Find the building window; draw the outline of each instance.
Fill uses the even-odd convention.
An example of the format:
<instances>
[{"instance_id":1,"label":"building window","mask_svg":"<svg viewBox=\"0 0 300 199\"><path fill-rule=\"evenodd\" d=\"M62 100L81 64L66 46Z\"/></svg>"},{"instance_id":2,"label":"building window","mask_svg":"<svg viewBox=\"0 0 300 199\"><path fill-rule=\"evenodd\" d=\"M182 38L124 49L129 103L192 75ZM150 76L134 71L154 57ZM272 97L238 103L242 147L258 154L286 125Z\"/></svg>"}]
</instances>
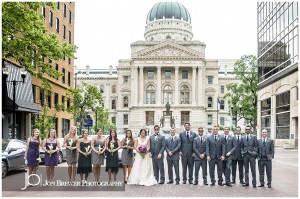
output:
<instances>
[{"instance_id":1,"label":"building window","mask_svg":"<svg viewBox=\"0 0 300 199\"><path fill-rule=\"evenodd\" d=\"M112 93L116 93L116 85L112 85Z\"/></svg>"},{"instance_id":2,"label":"building window","mask_svg":"<svg viewBox=\"0 0 300 199\"><path fill-rule=\"evenodd\" d=\"M111 120L113 124L116 124L116 117L111 117Z\"/></svg>"},{"instance_id":3,"label":"building window","mask_svg":"<svg viewBox=\"0 0 300 199\"><path fill-rule=\"evenodd\" d=\"M56 62L55 70L58 71L59 71L59 67L57 63ZM58 76L56 79L58 80Z\"/></svg>"},{"instance_id":4,"label":"building window","mask_svg":"<svg viewBox=\"0 0 300 199\"><path fill-rule=\"evenodd\" d=\"M71 58L68 58L68 64L71 64Z\"/></svg>"},{"instance_id":5,"label":"building window","mask_svg":"<svg viewBox=\"0 0 300 199\"><path fill-rule=\"evenodd\" d=\"M59 94L57 93L55 93L54 98L54 105L56 106L59 102Z\"/></svg>"},{"instance_id":6,"label":"building window","mask_svg":"<svg viewBox=\"0 0 300 199\"><path fill-rule=\"evenodd\" d=\"M154 86L150 85L149 85L146 90L146 104L155 104L155 90Z\"/></svg>"},{"instance_id":7,"label":"building window","mask_svg":"<svg viewBox=\"0 0 300 199\"><path fill-rule=\"evenodd\" d=\"M40 90L40 95L39 100L42 107L44 104L44 92L42 88L38 89Z\"/></svg>"},{"instance_id":8,"label":"building window","mask_svg":"<svg viewBox=\"0 0 300 199\"><path fill-rule=\"evenodd\" d=\"M46 8L44 7L42 7L42 14L45 20L46 12Z\"/></svg>"},{"instance_id":9,"label":"building window","mask_svg":"<svg viewBox=\"0 0 300 199\"><path fill-rule=\"evenodd\" d=\"M66 14L67 10L66 5L65 3L63 9L63 14L66 19Z\"/></svg>"},{"instance_id":10,"label":"building window","mask_svg":"<svg viewBox=\"0 0 300 199\"><path fill-rule=\"evenodd\" d=\"M123 105L124 107L128 107L128 97L126 95L123 99Z\"/></svg>"},{"instance_id":11,"label":"building window","mask_svg":"<svg viewBox=\"0 0 300 199\"><path fill-rule=\"evenodd\" d=\"M171 79L171 70L165 70L165 79Z\"/></svg>"},{"instance_id":12,"label":"building window","mask_svg":"<svg viewBox=\"0 0 300 199\"><path fill-rule=\"evenodd\" d=\"M221 85L221 94L224 94L225 90L225 89L224 85Z\"/></svg>"},{"instance_id":13,"label":"building window","mask_svg":"<svg viewBox=\"0 0 300 199\"><path fill-rule=\"evenodd\" d=\"M123 123L124 125L128 125L128 114L124 114L123 117Z\"/></svg>"},{"instance_id":14,"label":"building window","mask_svg":"<svg viewBox=\"0 0 300 199\"><path fill-rule=\"evenodd\" d=\"M70 45L72 42L72 38L71 31L69 31L69 41Z\"/></svg>"},{"instance_id":15,"label":"building window","mask_svg":"<svg viewBox=\"0 0 300 199\"><path fill-rule=\"evenodd\" d=\"M261 129L266 129L269 133L271 129L271 98L267 98L267 99L261 101ZM270 134L267 135L270 136Z\"/></svg>"},{"instance_id":16,"label":"building window","mask_svg":"<svg viewBox=\"0 0 300 199\"><path fill-rule=\"evenodd\" d=\"M62 83L65 83L65 68L62 68Z\"/></svg>"},{"instance_id":17,"label":"building window","mask_svg":"<svg viewBox=\"0 0 300 199\"><path fill-rule=\"evenodd\" d=\"M63 25L63 37L65 40L66 36L66 27L67 26Z\"/></svg>"},{"instance_id":18,"label":"building window","mask_svg":"<svg viewBox=\"0 0 300 199\"><path fill-rule=\"evenodd\" d=\"M57 9L60 9L60 2L57 2Z\"/></svg>"},{"instance_id":19,"label":"building window","mask_svg":"<svg viewBox=\"0 0 300 199\"><path fill-rule=\"evenodd\" d=\"M225 104L224 100L220 100L220 110L224 110L225 108Z\"/></svg>"},{"instance_id":20,"label":"building window","mask_svg":"<svg viewBox=\"0 0 300 199\"><path fill-rule=\"evenodd\" d=\"M56 30L59 34L59 20L60 19L56 18Z\"/></svg>"},{"instance_id":21,"label":"building window","mask_svg":"<svg viewBox=\"0 0 300 199\"><path fill-rule=\"evenodd\" d=\"M222 117L220 119L220 125L224 126L225 124L225 119L226 118Z\"/></svg>"},{"instance_id":22,"label":"building window","mask_svg":"<svg viewBox=\"0 0 300 199\"><path fill-rule=\"evenodd\" d=\"M146 124L147 126L152 125L154 125L154 111L146 111Z\"/></svg>"},{"instance_id":23,"label":"building window","mask_svg":"<svg viewBox=\"0 0 300 199\"><path fill-rule=\"evenodd\" d=\"M62 137L66 137L64 136L67 135L69 131L70 127L70 120L62 118Z\"/></svg>"},{"instance_id":24,"label":"building window","mask_svg":"<svg viewBox=\"0 0 300 199\"><path fill-rule=\"evenodd\" d=\"M50 106L50 109L52 105L51 98L51 91L48 91L47 96L47 102L49 108Z\"/></svg>"},{"instance_id":25,"label":"building window","mask_svg":"<svg viewBox=\"0 0 300 199\"><path fill-rule=\"evenodd\" d=\"M208 84L213 84L213 76L208 76Z\"/></svg>"},{"instance_id":26,"label":"building window","mask_svg":"<svg viewBox=\"0 0 300 199\"><path fill-rule=\"evenodd\" d=\"M49 23L51 27L53 24L53 15L52 11L49 11Z\"/></svg>"},{"instance_id":27,"label":"building window","mask_svg":"<svg viewBox=\"0 0 300 199\"><path fill-rule=\"evenodd\" d=\"M212 125L212 115L208 115L208 125Z\"/></svg>"},{"instance_id":28,"label":"building window","mask_svg":"<svg viewBox=\"0 0 300 199\"><path fill-rule=\"evenodd\" d=\"M104 86L102 85L100 85L100 92L103 93L104 93Z\"/></svg>"},{"instance_id":29,"label":"building window","mask_svg":"<svg viewBox=\"0 0 300 199\"><path fill-rule=\"evenodd\" d=\"M116 99L112 100L111 107L111 109L116 109L116 100L114 100Z\"/></svg>"},{"instance_id":30,"label":"building window","mask_svg":"<svg viewBox=\"0 0 300 199\"><path fill-rule=\"evenodd\" d=\"M182 79L188 79L188 70L182 70Z\"/></svg>"},{"instance_id":31,"label":"building window","mask_svg":"<svg viewBox=\"0 0 300 199\"><path fill-rule=\"evenodd\" d=\"M149 70L148 72L147 70L147 75L148 79L154 79L154 71L153 70Z\"/></svg>"},{"instance_id":32,"label":"building window","mask_svg":"<svg viewBox=\"0 0 300 199\"><path fill-rule=\"evenodd\" d=\"M69 9L69 22L71 25L72 21L72 13Z\"/></svg>"},{"instance_id":33,"label":"building window","mask_svg":"<svg viewBox=\"0 0 300 199\"><path fill-rule=\"evenodd\" d=\"M123 83L126 84L128 83L128 76L123 76Z\"/></svg>"},{"instance_id":34,"label":"building window","mask_svg":"<svg viewBox=\"0 0 300 199\"><path fill-rule=\"evenodd\" d=\"M208 108L212 108L213 106L213 102L212 97L208 97L207 101L208 105Z\"/></svg>"},{"instance_id":35,"label":"building window","mask_svg":"<svg viewBox=\"0 0 300 199\"><path fill-rule=\"evenodd\" d=\"M65 96L62 96L62 101L61 102L63 106L63 111L65 108Z\"/></svg>"},{"instance_id":36,"label":"building window","mask_svg":"<svg viewBox=\"0 0 300 199\"><path fill-rule=\"evenodd\" d=\"M173 92L172 87L170 85L166 85L163 90L163 102L165 105L168 101L170 105L171 103L172 105L172 100L173 96L172 98Z\"/></svg>"},{"instance_id":37,"label":"building window","mask_svg":"<svg viewBox=\"0 0 300 199\"><path fill-rule=\"evenodd\" d=\"M189 104L189 97L190 91L187 85L183 85L180 90L180 103L183 104Z\"/></svg>"},{"instance_id":38,"label":"building window","mask_svg":"<svg viewBox=\"0 0 300 199\"><path fill-rule=\"evenodd\" d=\"M68 86L72 85L71 84L71 74L72 73L68 72Z\"/></svg>"},{"instance_id":39,"label":"building window","mask_svg":"<svg viewBox=\"0 0 300 199\"><path fill-rule=\"evenodd\" d=\"M289 139L290 137L290 91L287 91L287 92L277 95L276 96L276 139Z\"/></svg>"},{"instance_id":40,"label":"building window","mask_svg":"<svg viewBox=\"0 0 300 199\"><path fill-rule=\"evenodd\" d=\"M36 86L32 84L33 98L33 102L36 103Z\"/></svg>"},{"instance_id":41,"label":"building window","mask_svg":"<svg viewBox=\"0 0 300 199\"><path fill-rule=\"evenodd\" d=\"M190 122L190 112L188 111L182 111L181 114L181 125L183 125L187 122Z\"/></svg>"}]
</instances>

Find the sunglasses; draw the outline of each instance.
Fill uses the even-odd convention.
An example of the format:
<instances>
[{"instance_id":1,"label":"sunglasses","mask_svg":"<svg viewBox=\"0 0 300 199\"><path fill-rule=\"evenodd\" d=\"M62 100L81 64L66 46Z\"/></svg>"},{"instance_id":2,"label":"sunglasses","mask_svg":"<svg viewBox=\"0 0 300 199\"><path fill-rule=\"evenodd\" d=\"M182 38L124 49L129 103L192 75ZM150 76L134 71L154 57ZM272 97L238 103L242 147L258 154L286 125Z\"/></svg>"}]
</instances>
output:
<instances>
[{"instance_id":1,"label":"sunglasses","mask_svg":"<svg viewBox=\"0 0 300 199\"><path fill-rule=\"evenodd\" d=\"M248 130L252 130L250 129L245 129Z\"/></svg>"},{"instance_id":2,"label":"sunglasses","mask_svg":"<svg viewBox=\"0 0 300 199\"><path fill-rule=\"evenodd\" d=\"M160 130L156 128L155 128L155 130Z\"/></svg>"}]
</instances>

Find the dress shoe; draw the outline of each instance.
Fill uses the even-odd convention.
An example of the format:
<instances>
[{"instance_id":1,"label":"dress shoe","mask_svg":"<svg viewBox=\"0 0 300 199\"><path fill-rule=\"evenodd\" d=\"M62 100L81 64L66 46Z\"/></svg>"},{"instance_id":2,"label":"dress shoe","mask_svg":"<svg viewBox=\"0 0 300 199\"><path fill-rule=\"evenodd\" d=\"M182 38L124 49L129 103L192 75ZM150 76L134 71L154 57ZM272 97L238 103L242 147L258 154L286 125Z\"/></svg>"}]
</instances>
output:
<instances>
[{"instance_id":1,"label":"dress shoe","mask_svg":"<svg viewBox=\"0 0 300 199\"><path fill-rule=\"evenodd\" d=\"M229 183L225 183L224 185L231 187L233 186Z\"/></svg>"},{"instance_id":2,"label":"dress shoe","mask_svg":"<svg viewBox=\"0 0 300 199\"><path fill-rule=\"evenodd\" d=\"M173 181L169 181L169 182L166 183L168 184L173 184Z\"/></svg>"},{"instance_id":3,"label":"dress shoe","mask_svg":"<svg viewBox=\"0 0 300 199\"><path fill-rule=\"evenodd\" d=\"M208 185L208 183L206 182L204 182L204 185Z\"/></svg>"},{"instance_id":4,"label":"dress shoe","mask_svg":"<svg viewBox=\"0 0 300 199\"><path fill-rule=\"evenodd\" d=\"M240 184L247 184L243 181L240 181Z\"/></svg>"},{"instance_id":5,"label":"dress shoe","mask_svg":"<svg viewBox=\"0 0 300 199\"><path fill-rule=\"evenodd\" d=\"M179 185L179 182L176 182L176 185Z\"/></svg>"},{"instance_id":6,"label":"dress shoe","mask_svg":"<svg viewBox=\"0 0 300 199\"><path fill-rule=\"evenodd\" d=\"M264 187L264 185L262 184L257 187Z\"/></svg>"},{"instance_id":7,"label":"dress shoe","mask_svg":"<svg viewBox=\"0 0 300 199\"><path fill-rule=\"evenodd\" d=\"M243 187L249 186L249 184L243 184Z\"/></svg>"},{"instance_id":8,"label":"dress shoe","mask_svg":"<svg viewBox=\"0 0 300 199\"><path fill-rule=\"evenodd\" d=\"M219 186L223 186L223 184L222 183L218 183Z\"/></svg>"},{"instance_id":9,"label":"dress shoe","mask_svg":"<svg viewBox=\"0 0 300 199\"><path fill-rule=\"evenodd\" d=\"M189 181L189 184L193 184L193 182L191 181Z\"/></svg>"},{"instance_id":10,"label":"dress shoe","mask_svg":"<svg viewBox=\"0 0 300 199\"><path fill-rule=\"evenodd\" d=\"M237 182L235 181L230 182L233 184L234 184Z\"/></svg>"},{"instance_id":11,"label":"dress shoe","mask_svg":"<svg viewBox=\"0 0 300 199\"><path fill-rule=\"evenodd\" d=\"M252 186L255 188L258 186L254 185Z\"/></svg>"},{"instance_id":12,"label":"dress shoe","mask_svg":"<svg viewBox=\"0 0 300 199\"><path fill-rule=\"evenodd\" d=\"M162 181L160 182L158 183L160 184L164 184L164 182Z\"/></svg>"},{"instance_id":13,"label":"dress shoe","mask_svg":"<svg viewBox=\"0 0 300 199\"><path fill-rule=\"evenodd\" d=\"M198 185L198 182L195 182L194 185Z\"/></svg>"},{"instance_id":14,"label":"dress shoe","mask_svg":"<svg viewBox=\"0 0 300 199\"><path fill-rule=\"evenodd\" d=\"M215 183L211 183L210 186L215 186Z\"/></svg>"},{"instance_id":15,"label":"dress shoe","mask_svg":"<svg viewBox=\"0 0 300 199\"><path fill-rule=\"evenodd\" d=\"M183 184L186 184L186 181L183 181Z\"/></svg>"},{"instance_id":16,"label":"dress shoe","mask_svg":"<svg viewBox=\"0 0 300 199\"><path fill-rule=\"evenodd\" d=\"M268 188L271 188L271 184L270 185L269 183Z\"/></svg>"}]
</instances>

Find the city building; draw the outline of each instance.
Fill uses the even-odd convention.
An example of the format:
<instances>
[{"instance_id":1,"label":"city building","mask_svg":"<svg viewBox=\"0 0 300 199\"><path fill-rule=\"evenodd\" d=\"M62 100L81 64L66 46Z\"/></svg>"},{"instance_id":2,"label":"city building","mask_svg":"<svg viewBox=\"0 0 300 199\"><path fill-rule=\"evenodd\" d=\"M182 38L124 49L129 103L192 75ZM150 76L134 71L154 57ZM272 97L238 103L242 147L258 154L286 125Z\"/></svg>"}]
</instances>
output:
<instances>
[{"instance_id":1,"label":"city building","mask_svg":"<svg viewBox=\"0 0 300 199\"><path fill-rule=\"evenodd\" d=\"M258 24L257 22L258 62L258 71L259 75L258 92L258 125L259 131L266 128L269 132L268 135L275 140L276 146L292 146L298 147L298 71L299 49L299 30L298 25L299 21L298 14L298 2L258 2L257 6Z\"/></svg>"},{"instance_id":2,"label":"city building","mask_svg":"<svg viewBox=\"0 0 300 199\"><path fill-rule=\"evenodd\" d=\"M128 128L132 129L136 135L141 128L149 130L153 130L153 125L157 124L161 126L163 130L167 130L172 126L176 128L178 132L183 129L183 124L190 121L193 131L201 126L205 128L206 132L210 132L213 125L232 126L232 117L228 114L230 107L227 102L223 97L226 92L226 84L230 82L240 82L232 75L234 60L210 59L205 59L205 50L206 44L200 41L193 40L191 17L187 9L181 3L167 2L162 2L154 5L150 10L147 16L144 37L145 41L137 41L131 44L131 57L128 59L121 59L115 69L111 66L108 70L102 69L91 69L89 65L84 69L78 69L76 81L77 86L81 85L83 81L99 88L103 94L104 102L103 106L108 109L113 123L115 123L119 132L123 132ZM170 106L169 113L166 108L167 102ZM241 119L237 125L244 125Z\"/></svg>"}]
</instances>

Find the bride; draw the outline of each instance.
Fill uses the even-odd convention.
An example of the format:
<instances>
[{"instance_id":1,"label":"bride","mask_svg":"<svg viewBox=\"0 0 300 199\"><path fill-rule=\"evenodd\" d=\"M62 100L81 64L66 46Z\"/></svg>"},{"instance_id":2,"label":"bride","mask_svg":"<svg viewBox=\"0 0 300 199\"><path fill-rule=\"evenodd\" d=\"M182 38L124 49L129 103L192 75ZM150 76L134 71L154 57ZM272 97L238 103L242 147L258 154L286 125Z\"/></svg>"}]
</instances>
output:
<instances>
[{"instance_id":1,"label":"bride","mask_svg":"<svg viewBox=\"0 0 300 199\"><path fill-rule=\"evenodd\" d=\"M150 144L149 140L146 136L146 131L145 129L141 129L139 135L140 133L140 137L135 140L135 145L134 145L137 152L130 176L129 176L127 184L149 186L157 184L157 181L156 181L154 176L152 164L152 160L149 156L148 152L150 148ZM147 148L147 152L146 154L142 154L139 149L139 148L142 144L143 145Z\"/></svg>"}]
</instances>

